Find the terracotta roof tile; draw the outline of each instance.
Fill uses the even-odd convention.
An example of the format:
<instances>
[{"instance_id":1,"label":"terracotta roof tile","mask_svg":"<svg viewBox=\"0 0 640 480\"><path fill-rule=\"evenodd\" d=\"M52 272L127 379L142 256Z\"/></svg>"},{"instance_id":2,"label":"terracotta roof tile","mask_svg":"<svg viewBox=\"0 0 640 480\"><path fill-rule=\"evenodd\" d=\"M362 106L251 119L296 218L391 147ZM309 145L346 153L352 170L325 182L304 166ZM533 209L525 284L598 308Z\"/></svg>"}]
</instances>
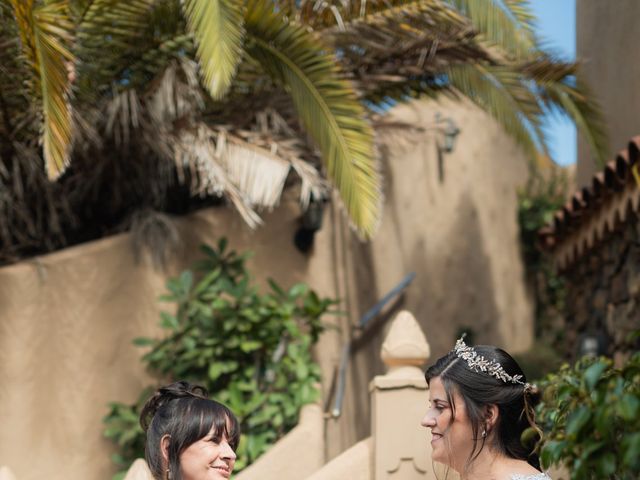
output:
<instances>
[{"instance_id":1,"label":"terracotta roof tile","mask_svg":"<svg viewBox=\"0 0 640 480\"><path fill-rule=\"evenodd\" d=\"M608 162L603 169L594 175L591 184L577 191L562 208L555 212L552 223L540 229L539 236L542 246L551 253L559 269L566 269L582 255L601 241L621 224L625 222L631 212L638 213L640 206L640 189L636 176L640 179L640 172L636 169L635 176L633 171L640 158L640 135L631 139L626 149L619 152L614 159Z\"/></svg>"}]
</instances>

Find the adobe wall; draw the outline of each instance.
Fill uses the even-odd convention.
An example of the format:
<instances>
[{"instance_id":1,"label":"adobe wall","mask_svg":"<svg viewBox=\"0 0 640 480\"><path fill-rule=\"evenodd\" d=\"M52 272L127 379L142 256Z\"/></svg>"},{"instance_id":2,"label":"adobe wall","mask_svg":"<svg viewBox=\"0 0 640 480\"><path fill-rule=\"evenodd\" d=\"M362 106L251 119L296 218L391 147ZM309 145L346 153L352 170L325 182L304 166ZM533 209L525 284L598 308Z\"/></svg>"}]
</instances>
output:
<instances>
[{"instance_id":1,"label":"adobe wall","mask_svg":"<svg viewBox=\"0 0 640 480\"><path fill-rule=\"evenodd\" d=\"M335 203L329 205L312 253L305 255L293 248L293 235L299 223L299 208L294 198L286 198L275 212L265 215L266 225L252 233L231 209L206 209L176 222L184 242L168 274L178 272L197 257L197 244L227 236L233 249L255 251L251 264L259 281L269 276L286 286L304 280L322 294L341 298L348 316L326 318L338 326L323 335L316 353L324 376L325 397L343 345L361 315L411 271L417 274L400 305L414 313L430 340L433 359L450 349L460 326L473 327L478 342L498 343L515 352L529 347L532 333L532 310L525 291L523 270L518 252L515 186L524 183L527 169L517 148L486 115L476 109L451 103L418 102L393 109L392 117L427 129L417 140L398 133L387 135L383 165L386 197L384 217L377 237L370 244L358 241ZM133 338L158 334L159 295L167 275L133 259L130 236L125 234L82 245L0 269L0 455L0 465L8 465L20 480L109 479L113 469L109 456L113 446L102 437L102 417L107 413L107 401L133 402L143 386L152 381L139 362L141 351L130 343ZM350 366L343 414L338 420L327 420L327 458L333 457L370 433L368 382L384 370L378 355L386 327L375 328L354 354ZM431 129L437 111L454 118L461 130L454 153L439 156L435 142L437 133Z\"/></svg>"}]
</instances>

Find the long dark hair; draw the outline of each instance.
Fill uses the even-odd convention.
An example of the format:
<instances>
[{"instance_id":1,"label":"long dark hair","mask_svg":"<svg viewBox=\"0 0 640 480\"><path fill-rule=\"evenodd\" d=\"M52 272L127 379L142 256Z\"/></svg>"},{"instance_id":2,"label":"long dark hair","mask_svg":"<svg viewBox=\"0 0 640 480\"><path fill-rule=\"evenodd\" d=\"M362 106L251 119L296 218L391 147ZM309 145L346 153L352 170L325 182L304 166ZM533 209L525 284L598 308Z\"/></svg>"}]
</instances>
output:
<instances>
[{"instance_id":1,"label":"long dark hair","mask_svg":"<svg viewBox=\"0 0 640 480\"><path fill-rule=\"evenodd\" d=\"M471 423L473 438L473 448L467 462L467 469L484 448L487 439L479 433L483 428L484 423L485 407L489 405L496 405L499 411L492 447L510 458L525 460L535 468L540 469L538 454L534 453L535 439L525 446L521 440L522 433L531 426L539 433L539 428L535 425L534 408L539 400L539 393L534 386L505 382L484 372L476 372L470 369L465 360L458 357L453 350L446 355L442 357L426 370L425 376L428 384L435 376L441 379L449 402L452 407L452 423L455 417L453 395L454 389L463 400ZM473 347L475 351L489 361L496 360L510 376L521 375L521 380L526 384L526 377L517 363L506 351L493 346L482 345Z\"/></svg>"},{"instance_id":2,"label":"long dark hair","mask_svg":"<svg viewBox=\"0 0 640 480\"><path fill-rule=\"evenodd\" d=\"M226 436L232 449L235 451L239 442L240 432L239 424L234 414L226 406L207 397L208 393L204 387L180 381L161 388L145 403L140 415L140 423L146 435L145 458L155 479L160 480L164 479L166 470L170 470L172 480L182 480L179 456L187 447L206 436L213 430L215 439ZM164 435L170 435L168 450L168 466L164 463L161 448L161 441Z\"/></svg>"}]
</instances>

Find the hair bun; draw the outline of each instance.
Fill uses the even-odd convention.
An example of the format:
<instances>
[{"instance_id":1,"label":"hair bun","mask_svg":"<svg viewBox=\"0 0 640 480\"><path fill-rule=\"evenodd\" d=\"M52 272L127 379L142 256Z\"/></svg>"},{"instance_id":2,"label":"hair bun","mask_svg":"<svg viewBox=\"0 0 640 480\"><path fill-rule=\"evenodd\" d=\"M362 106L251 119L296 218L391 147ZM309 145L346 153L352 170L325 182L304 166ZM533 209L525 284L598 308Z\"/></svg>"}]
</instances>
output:
<instances>
[{"instance_id":1,"label":"hair bun","mask_svg":"<svg viewBox=\"0 0 640 480\"><path fill-rule=\"evenodd\" d=\"M172 400L189 397L206 399L208 395L207 389L199 385L191 384L185 381L179 381L160 388L147 400L142 409L140 415L140 424L144 432L146 432L153 418L158 410Z\"/></svg>"}]
</instances>

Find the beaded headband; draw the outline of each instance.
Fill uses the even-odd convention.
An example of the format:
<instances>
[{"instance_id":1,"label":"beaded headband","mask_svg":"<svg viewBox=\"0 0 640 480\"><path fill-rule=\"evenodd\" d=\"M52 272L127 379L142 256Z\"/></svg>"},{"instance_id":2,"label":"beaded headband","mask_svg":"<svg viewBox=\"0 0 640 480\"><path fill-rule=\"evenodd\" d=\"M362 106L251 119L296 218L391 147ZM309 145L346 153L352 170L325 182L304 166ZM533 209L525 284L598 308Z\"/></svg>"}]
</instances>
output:
<instances>
[{"instance_id":1,"label":"beaded headband","mask_svg":"<svg viewBox=\"0 0 640 480\"><path fill-rule=\"evenodd\" d=\"M464 341L465 333L457 340L453 350L458 358L463 359L467 364L469 369L477 373L485 373L498 379L505 383L519 384L524 386L525 391L531 390L534 387L530 384L522 381L523 375L509 375L498 362L492 359L488 360L484 357L476 352L473 347L467 346Z\"/></svg>"}]
</instances>

